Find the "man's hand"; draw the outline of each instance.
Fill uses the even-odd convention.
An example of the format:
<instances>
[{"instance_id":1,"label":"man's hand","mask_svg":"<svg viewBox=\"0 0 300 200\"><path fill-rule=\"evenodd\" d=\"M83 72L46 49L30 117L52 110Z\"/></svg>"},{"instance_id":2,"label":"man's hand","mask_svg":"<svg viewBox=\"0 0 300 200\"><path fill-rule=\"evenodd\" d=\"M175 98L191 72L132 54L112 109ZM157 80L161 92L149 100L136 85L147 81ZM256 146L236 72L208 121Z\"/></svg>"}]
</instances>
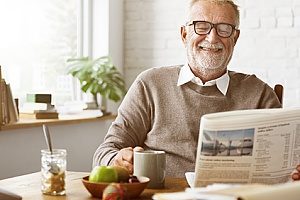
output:
<instances>
[{"instance_id":1,"label":"man's hand","mask_svg":"<svg viewBox=\"0 0 300 200\"><path fill-rule=\"evenodd\" d=\"M128 170L130 174L133 174L133 152L136 151L143 151L143 148L141 147L136 147L133 149L132 147L128 147L120 150L113 160L112 165L115 166L119 166L124 167Z\"/></svg>"},{"instance_id":2,"label":"man's hand","mask_svg":"<svg viewBox=\"0 0 300 200\"><path fill-rule=\"evenodd\" d=\"M294 172L292 174L292 179L295 181L299 181L300 179L300 163L296 168Z\"/></svg>"}]
</instances>

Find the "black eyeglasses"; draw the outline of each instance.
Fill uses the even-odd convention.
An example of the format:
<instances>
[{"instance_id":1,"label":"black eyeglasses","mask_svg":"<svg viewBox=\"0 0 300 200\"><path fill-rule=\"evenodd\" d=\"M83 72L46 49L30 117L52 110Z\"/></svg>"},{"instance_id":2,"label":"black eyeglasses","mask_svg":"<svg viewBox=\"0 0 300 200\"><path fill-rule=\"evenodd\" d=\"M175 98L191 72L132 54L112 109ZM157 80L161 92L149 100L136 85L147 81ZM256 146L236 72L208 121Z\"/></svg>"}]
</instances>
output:
<instances>
[{"instance_id":1,"label":"black eyeglasses","mask_svg":"<svg viewBox=\"0 0 300 200\"><path fill-rule=\"evenodd\" d=\"M227 38L231 36L233 34L234 30L237 30L235 26L231 24L223 23L219 23L215 24L210 22L204 21L193 21L190 23L185 25L189 26L194 25L194 30L196 34L201 35L205 35L209 34L214 27L215 27L217 33L219 37Z\"/></svg>"}]
</instances>

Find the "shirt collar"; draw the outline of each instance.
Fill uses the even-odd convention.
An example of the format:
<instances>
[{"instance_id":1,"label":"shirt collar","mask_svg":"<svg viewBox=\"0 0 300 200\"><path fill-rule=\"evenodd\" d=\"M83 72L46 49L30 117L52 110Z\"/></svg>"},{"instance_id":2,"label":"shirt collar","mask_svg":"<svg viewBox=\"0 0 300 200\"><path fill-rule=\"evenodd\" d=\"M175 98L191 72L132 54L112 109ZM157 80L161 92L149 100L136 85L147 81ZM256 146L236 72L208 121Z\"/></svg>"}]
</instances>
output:
<instances>
[{"instance_id":1,"label":"shirt collar","mask_svg":"<svg viewBox=\"0 0 300 200\"><path fill-rule=\"evenodd\" d=\"M216 85L220 92L224 95L226 95L228 89L229 83L230 78L228 74L228 71L226 71L226 73L220 77L216 79L212 80L209 81L204 84L202 83L201 79L195 76L191 70L188 64L186 63L181 69L179 75L177 86L180 86L190 81L191 81L197 84L197 85L206 86Z\"/></svg>"}]
</instances>

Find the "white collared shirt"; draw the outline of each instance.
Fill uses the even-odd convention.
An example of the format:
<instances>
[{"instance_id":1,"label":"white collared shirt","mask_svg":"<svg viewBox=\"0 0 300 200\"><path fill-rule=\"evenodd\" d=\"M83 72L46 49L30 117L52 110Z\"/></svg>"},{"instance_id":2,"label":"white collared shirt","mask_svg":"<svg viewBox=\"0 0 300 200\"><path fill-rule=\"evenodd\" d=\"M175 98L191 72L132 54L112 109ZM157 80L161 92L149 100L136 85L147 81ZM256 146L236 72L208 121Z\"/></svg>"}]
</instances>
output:
<instances>
[{"instance_id":1,"label":"white collared shirt","mask_svg":"<svg viewBox=\"0 0 300 200\"><path fill-rule=\"evenodd\" d=\"M186 63L181 69L179 75L177 86L179 86L191 81L201 86L209 86L216 85L220 92L224 95L226 95L228 89L229 83L230 78L227 70L225 74L218 78L213 80L211 80L203 84L202 80L194 75L190 68L188 64Z\"/></svg>"}]
</instances>

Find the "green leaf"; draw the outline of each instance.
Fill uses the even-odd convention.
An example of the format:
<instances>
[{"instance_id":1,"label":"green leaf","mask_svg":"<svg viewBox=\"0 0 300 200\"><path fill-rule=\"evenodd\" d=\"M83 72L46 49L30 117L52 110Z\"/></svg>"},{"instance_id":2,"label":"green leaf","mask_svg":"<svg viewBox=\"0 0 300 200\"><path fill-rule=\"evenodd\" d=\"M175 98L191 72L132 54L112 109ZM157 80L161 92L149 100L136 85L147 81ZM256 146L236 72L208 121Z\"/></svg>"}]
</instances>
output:
<instances>
[{"instance_id":1,"label":"green leaf","mask_svg":"<svg viewBox=\"0 0 300 200\"><path fill-rule=\"evenodd\" d=\"M126 93L125 81L122 75L118 70L113 64L111 58L108 56L103 56L93 60L88 57L71 58L67 59L67 65L68 73L74 77L79 79L81 86L82 91L87 92L91 92L94 96L98 93L107 98L116 102L120 100Z\"/></svg>"}]
</instances>

